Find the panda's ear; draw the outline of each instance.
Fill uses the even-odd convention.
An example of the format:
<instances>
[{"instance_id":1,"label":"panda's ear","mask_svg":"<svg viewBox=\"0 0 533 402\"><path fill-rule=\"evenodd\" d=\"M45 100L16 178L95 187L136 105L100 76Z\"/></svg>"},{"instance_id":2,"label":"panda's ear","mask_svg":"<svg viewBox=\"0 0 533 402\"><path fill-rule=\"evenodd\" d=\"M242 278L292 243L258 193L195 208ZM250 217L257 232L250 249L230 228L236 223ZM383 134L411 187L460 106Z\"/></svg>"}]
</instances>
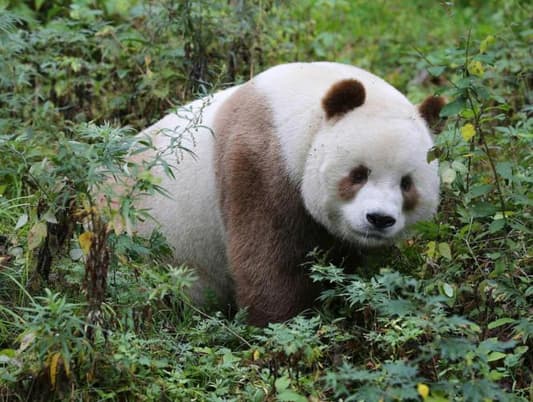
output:
<instances>
[{"instance_id":1,"label":"panda's ear","mask_svg":"<svg viewBox=\"0 0 533 402\"><path fill-rule=\"evenodd\" d=\"M329 119L336 116L340 116L360 106L364 103L366 96L364 86L357 79L345 79L334 84L328 91L322 100L322 106L326 114L326 118Z\"/></svg>"},{"instance_id":2,"label":"panda's ear","mask_svg":"<svg viewBox=\"0 0 533 402\"><path fill-rule=\"evenodd\" d=\"M420 114L427 123L430 128L433 132L437 134L443 129L444 124L444 119L440 117L440 112L446 104L445 98L440 96L428 96L422 103L418 105L418 109Z\"/></svg>"}]
</instances>

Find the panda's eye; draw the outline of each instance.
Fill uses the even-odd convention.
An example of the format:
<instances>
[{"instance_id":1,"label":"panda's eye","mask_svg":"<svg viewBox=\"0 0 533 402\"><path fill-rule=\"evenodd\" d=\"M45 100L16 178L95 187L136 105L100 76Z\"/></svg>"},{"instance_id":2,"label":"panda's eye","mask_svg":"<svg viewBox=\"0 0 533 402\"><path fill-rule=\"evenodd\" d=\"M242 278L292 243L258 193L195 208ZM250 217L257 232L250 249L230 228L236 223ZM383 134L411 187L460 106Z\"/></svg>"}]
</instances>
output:
<instances>
[{"instance_id":1,"label":"panda's eye","mask_svg":"<svg viewBox=\"0 0 533 402\"><path fill-rule=\"evenodd\" d=\"M370 173L370 170L364 166L361 165L353 169L350 173L350 179L353 184L361 184L367 181L368 177Z\"/></svg>"},{"instance_id":2,"label":"panda's eye","mask_svg":"<svg viewBox=\"0 0 533 402\"><path fill-rule=\"evenodd\" d=\"M413 182L411 176L407 175L402 177L400 185L402 190L402 191L406 192L410 190L413 184Z\"/></svg>"}]
</instances>

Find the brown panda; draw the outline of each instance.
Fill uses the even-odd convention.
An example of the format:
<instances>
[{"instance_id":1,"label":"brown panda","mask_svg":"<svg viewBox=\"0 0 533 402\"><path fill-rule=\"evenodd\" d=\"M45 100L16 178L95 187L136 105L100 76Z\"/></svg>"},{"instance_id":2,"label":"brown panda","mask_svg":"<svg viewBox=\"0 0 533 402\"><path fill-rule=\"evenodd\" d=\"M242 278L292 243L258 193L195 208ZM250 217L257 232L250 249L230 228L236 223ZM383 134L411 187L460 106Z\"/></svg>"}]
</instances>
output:
<instances>
[{"instance_id":1,"label":"brown panda","mask_svg":"<svg viewBox=\"0 0 533 402\"><path fill-rule=\"evenodd\" d=\"M222 304L235 300L238 306L247 309L250 323L257 325L286 320L312 305L320 290L309 278L303 263L307 254L316 247L335 250L340 255L362 255L366 250L392 243L411 224L431 217L438 206L439 182L436 162L427 163L426 155L433 142L429 127L436 121L443 102L441 98L430 97L417 108L388 83L360 68L336 63L318 62L285 64L269 69L248 82L192 103L165 117L146 131L160 148L167 147L172 138L178 136L196 155L179 161L175 180L161 174L163 184L171 197L155 196L143 199L142 206L149 208L174 250L175 262L185 264L197 270L200 280L192 295L196 302L201 302L205 289L213 290ZM149 231L155 226L147 223L140 230ZM187 128L195 118L199 122L191 129Z\"/></svg>"}]
</instances>

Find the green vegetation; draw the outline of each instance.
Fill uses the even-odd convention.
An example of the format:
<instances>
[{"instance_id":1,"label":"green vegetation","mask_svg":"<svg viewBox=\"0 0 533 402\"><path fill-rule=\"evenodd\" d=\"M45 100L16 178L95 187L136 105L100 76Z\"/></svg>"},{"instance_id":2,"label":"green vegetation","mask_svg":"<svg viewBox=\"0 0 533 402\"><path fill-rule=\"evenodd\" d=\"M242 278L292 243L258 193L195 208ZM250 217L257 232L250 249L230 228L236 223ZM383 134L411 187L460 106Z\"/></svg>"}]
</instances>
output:
<instances>
[{"instance_id":1,"label":"green vegetation","mask_svg":"<svg viewBox=\"0 0 533 402\"><path fill-rule=\"evenodd\" d=\"M383 401L525 401L533 399L531 229L532 101L531 3L517 0L432 2L317 0L286 2L271 0L241 1L190 0L172 1L97 0L23 1L0 0L0 401L36 400ZM246 326L243 312L230 320L220 313L199 311L183 294L195 277L185 268L165 265L168 248L159 233L144 240L131 231L137 219L147 218L149 211L136 210L133 202L140 193L164 192L148 169L162 165L169 174L180 174L163 160L168 152L184 152L179 142L139 167L125 161L128 154L152 147L149 140L137 141L132 135L184 101L246 79L269 66L290 60L334 60L358 65L386 78L416 103L431 93L443 94L450 100L442 114L448 120L429 158L439 158L443 188L441 209L435 220L418 225L412 238L390 249L390 259L377 261L374 271L348 275L328 263L318 251L312 271L313 278L331 284L316 312L262 329ZM128 189L118 194L102 180L112 174Z\"/></svg>"}]
</instances>

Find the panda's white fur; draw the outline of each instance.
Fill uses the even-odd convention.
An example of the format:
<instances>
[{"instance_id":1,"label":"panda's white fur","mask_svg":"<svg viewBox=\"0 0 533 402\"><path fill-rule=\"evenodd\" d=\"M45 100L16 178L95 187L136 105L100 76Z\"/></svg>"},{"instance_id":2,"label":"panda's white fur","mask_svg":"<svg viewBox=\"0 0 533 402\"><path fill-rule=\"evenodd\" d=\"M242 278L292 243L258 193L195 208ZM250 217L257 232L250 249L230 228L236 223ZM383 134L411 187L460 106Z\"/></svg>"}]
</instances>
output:
<instances>
[{"instance_id":1,"label":"panda's white fur","mask_svg":"<svg viewBox=\"0 0 533 402\"><path fill-rule=\"evenodd\" d=\"M170 114L144 132L152 135L158 147L166 147L172 135L183 135L182 142L194 152L195 157L185 155L178 163L175 180L161 174L163 187L170 193L170 198L155 196L143 199L141 207L148 207L174 250L177 262L186 263L200 271L201 287L211 287L221 298L231 296L233 288L232 278L239 275L228 253L231 231L227 230L229 216L221 209L220 184L217 180L217 139L221 142L216 123L229 108L252 127L256 118L266 120L279 147L284 168L281 172L300 194L303 205L311 217L335 237L359 247L384 245L396 238L412 223L432 216L438 205L439 182L436 162L428 164L425 157L433 142L428 126L417 107L413 105L399 92L383 80L364 70L343 64L320 62L287 64L274 67L258 75L248 83L219 92L213 96L189 104L177 114ZM356 79L364 88L364 103L345 113L338 113L329 119L324 111L323 99L333 85L346 79ZM359 165L369 170L368 178L350 199L339 197L339 184ZM264 116L239 116L239 97L246 90L257 101L259 110L267 110ZM406 210L400 184L404 176L410 176L416 188L416 205ZM287 318L299 310L287 308L288 314L275 315L271 306L261 309L251 321L259 324ZM394 224L378 229L369 223L368 214L377 214L392 218ZM254 298L265 297L260 288L254 291L252 296L239 299L240 289L236 288L238 305L253 309ZM201 116L195 129L184 134L183 130L193 116ZM262 286L252 279L236 282L235 286ZM263 132L242 133L243 138L270 134ZM140 230L146 232L153 228L153 224L147 222ZM239 250L246 246L246 239L240 239ZM273 272L265 277L275 281ZM270 268L258 266L252 269L265 270ZM269 205L264 205L264 213L268 214Z\"/></svg>"},{"instance_id":2,"label":"panda's white fur","mask_svg":"<svg viewBox=\"0 0 533 402\"><path fill-rule=\"evenodd\" d=\"M160 149L169 148L170 137L180 136L179 146L192 151L179 154L168 163L177 167L174 179L165 174L161 168L154 170L159 177L161 186L166 190L169 196L156 195L143 198L137 207L150 209L150 214L155 220L147 220L137 227L141 233L148 234L156 227L166 238L176 257L176 262L180 264L184 263L203 270L194 298L199 300L204 287L212 287L221 299L223 294L232 291L225 252L225 241L222 220L218 206L214 170L214 136L210 126L220 106L238 87L232 87L207 98L198 100L181 108L176 112L168 115L141 133L140 138L147 135L153 138L153 145ZM146 159L152 155L144 155Z\"/></svg>"}]
</instances>

